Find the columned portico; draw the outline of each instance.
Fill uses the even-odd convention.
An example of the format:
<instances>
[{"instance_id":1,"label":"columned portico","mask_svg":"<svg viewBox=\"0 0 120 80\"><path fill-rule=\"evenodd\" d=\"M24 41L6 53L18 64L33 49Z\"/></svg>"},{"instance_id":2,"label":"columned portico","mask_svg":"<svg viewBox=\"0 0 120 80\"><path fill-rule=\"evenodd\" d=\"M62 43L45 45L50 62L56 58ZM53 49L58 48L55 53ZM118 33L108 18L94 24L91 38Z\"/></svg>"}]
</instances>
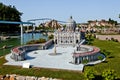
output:
<instances>
[{"instance_id":1,"label":"columned portico","mask_svg":"<svg viewBox=\"0 0 120 80\"><path fill-rule=\"evenodd\" d=\"M84 62L84 60L87 60L88 62L98 60L98 56L100 56L98 54L100 53L100 49L96 47L94 47L90 46L92 47L88 46L90 47L86 46L86 49L89 51L84 52L80 52L83 50L84 51L85 50L85 46L81 46L83 45L79 46L75 49L78 51L74 51L73 56L73 63L76 64L80 64ZM83 48L83 49L82 50L82 48Z\"/></svg>"}]
</instances>

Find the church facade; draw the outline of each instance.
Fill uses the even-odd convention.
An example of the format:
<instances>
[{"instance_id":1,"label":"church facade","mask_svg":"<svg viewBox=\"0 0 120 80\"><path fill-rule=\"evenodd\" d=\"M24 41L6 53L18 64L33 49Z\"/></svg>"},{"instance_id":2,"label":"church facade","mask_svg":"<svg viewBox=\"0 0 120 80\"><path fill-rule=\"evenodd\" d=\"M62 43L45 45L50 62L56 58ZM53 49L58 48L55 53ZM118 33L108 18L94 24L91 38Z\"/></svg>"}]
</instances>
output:
<instances>
[{"instance_id":1,"label":"church facade","mask_svg":"<svg viewBox=\"0 0 120 80\"><path fill-rule=\"evenodd\" d=\"M66 25L66 27L64 28L59 29L54 32L54 42L57 43L55 44L59 46L60 45L64 45L62 46L66 45L69 45L74 46L78 43L80 42L81 38L81 33L79 28L77 27L76 26L76 22L71 18L73 17L70 17L67 22Z\"/></svg>"}]
</instances>

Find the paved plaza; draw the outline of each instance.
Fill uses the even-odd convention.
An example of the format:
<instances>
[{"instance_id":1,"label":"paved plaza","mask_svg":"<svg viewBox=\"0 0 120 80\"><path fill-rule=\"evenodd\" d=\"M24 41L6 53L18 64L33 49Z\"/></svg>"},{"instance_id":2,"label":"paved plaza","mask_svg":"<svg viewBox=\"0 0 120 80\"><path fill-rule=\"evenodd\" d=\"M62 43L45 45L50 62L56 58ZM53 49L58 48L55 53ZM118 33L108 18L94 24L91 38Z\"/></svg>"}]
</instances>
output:
<instances>
[{"instance_id":1,"label":"paved plaza","mask_svg":"<svg viewBox=\"0 0 120 80\"><path fill-rule=\"evenodd\" d=\"M52 47L46 50L40 50L32 51L28 53L27 53L26 57L27 55L27 59L24 61L14 61L14 60L10 58L11 54L6 55L6 60L8 60L8 62L4 64L7 65L17 65L21 66L25 63L30 63L30 65L32 65L34 67L50 68L60 69L73 70L82 71L84 66L83 64L76 65L71 63L69 62L71 62L73 58L72 57L72 53L74 52L75 48L76 47L72 47L68 46L70 47L56 47L56 49L57 55L51 55L49 54L54 53L54 47Z\"/></svg>"}]
</instances>

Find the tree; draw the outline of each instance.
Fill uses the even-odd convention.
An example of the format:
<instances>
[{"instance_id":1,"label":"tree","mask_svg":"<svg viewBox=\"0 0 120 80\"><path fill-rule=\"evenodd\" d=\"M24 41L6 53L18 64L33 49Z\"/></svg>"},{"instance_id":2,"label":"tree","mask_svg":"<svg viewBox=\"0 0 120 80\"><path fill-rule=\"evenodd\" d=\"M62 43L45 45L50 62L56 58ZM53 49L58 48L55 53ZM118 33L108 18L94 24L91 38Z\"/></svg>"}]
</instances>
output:
<instances>
[{"instance_id":1,"label":"tree","mask_svg":"<svg viewBox=\"0 0 120 80\"><path fill-rule=\"evenodd\" d=\"M87 80L93 80L95 78L95 74L94 70L90 69L87 69L84 74L84 76L85 76Z\"/></svg>"},{"instance_id":2,"label":"tree","mask_svg":"<svg viewBox=\"0 0 120 80\"><path fill-rule=\"evenodd\" d=\"M0 3L0 20L9 21L19 21L17 22L21 21L21 17L22 13L17 10L15 6L10 6L12 5L7 6L2 3ZM0 27L0 32L11 32L11 33L16 31L20 31L20 28L18 26L20 25L16 24L2 24L1 22Z\"/></svg>"},{"instance_id":3,"label":"tree","mask_svg":"<svg viewBox=\"0 0 120 80\"><path fill-rule=\"evenodd\" d=\"M87 34L86 37L87 43L88 45L92 45L94 43L92 43L94 40L94 36L93 38L92 34Z\"/></svg>"},{"instance_id":4,"label":"tree","mask_svg":"<svg viewBox=\"0 0 120 80\"><path fill-rule=\"evenodd\" d=\"M113 24L117 25L117 21L115 21L110 18L109 18L108 22L112 24Z\"/></svg>"},{"instance_id":5,"label":"tree","mask_svg":"<svg viewBox=\"0 0 120 80\"><path fill-rule=\"evenodd\" d=\"M103 79L104 77L104 80L115 80L116 79L116 75L114 70L108 69L109 70L105 70L102 74Z\"/></svg>"}]
</instances>

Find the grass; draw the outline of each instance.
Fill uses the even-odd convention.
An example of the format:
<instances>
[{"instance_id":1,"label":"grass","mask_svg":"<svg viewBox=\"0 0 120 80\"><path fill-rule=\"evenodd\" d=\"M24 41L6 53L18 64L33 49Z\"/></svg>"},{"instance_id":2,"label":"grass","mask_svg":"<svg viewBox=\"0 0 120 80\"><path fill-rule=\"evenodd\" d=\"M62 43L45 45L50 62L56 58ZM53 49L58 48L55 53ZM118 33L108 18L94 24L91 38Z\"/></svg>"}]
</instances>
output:
<instances>
[{"instance_id":1,"label":"grass","mask_svg":"<svg viewBox=\"0 0 120 80\"><path fill-rule=\"evenodd\" d=\"M96 71L97 71L97 74L101 74L105 69L114 69L115 70L118 77L120 77L120 64L119 66L120 62L120 43L111 41L104 41L98 40L94 40L93 45L98 47L102 50L105 50L111 53L107 56L106 61L96 65L92 66L87 66L86 65L85 70L88 68L91 68Z\"/></svg>"},{"instance_id":2,"label":"grass","mask_svg":"<svg viewBox=\"0 0 120 80\"><path fill-rule=\"evenodd\" d=\"M6 54L10 53L11 48L16 46L20 45L20 40L15 38L7 40L4 41L0 41L0 56L6 55ZM1 49L4 45L8 46L12 45L12 47L10 48L5 49Z\"/></svg>"},{"instance_id":3,"label":"grass","mask_svg":"<svg viewBox=\"0 0 120 80\"><path fill-rule=\"evenodd\" d=\"M43 76L47 77L58 78L65 80L82 80L86 79L84 77L84 73L83 73L76 71L61 70L51 69L39 68L35 68L25 69L19 66L11 66L1 65L4 64L6 61L4 57L1 57L0 60L0 74L17 74L24 75L35 76L39 77ZM85 72L88 68L91 68L96 71L98 72L96 73L100 75L105 69L113 69L115 70L118 77L120 78L120 64L119 66L120 62L120 43L111 41L104 41L98 40L94 40L92 45L99 47L101 50L105 50L104 49L109 52L111 53L107 56L106 61L99 64L97 64L93 66L86 66L84 69ZM4 42L0 43L3 45L0 45L0 47L4 45L6 44L4 43L8 43L8 45L14 44L12 45L17 46L18 44L17 40L13 41L15 40L11 40L9 41ZM7 50L5 54L1 53L4 55L7 54Z\"/></svg>"}]
</instances>

